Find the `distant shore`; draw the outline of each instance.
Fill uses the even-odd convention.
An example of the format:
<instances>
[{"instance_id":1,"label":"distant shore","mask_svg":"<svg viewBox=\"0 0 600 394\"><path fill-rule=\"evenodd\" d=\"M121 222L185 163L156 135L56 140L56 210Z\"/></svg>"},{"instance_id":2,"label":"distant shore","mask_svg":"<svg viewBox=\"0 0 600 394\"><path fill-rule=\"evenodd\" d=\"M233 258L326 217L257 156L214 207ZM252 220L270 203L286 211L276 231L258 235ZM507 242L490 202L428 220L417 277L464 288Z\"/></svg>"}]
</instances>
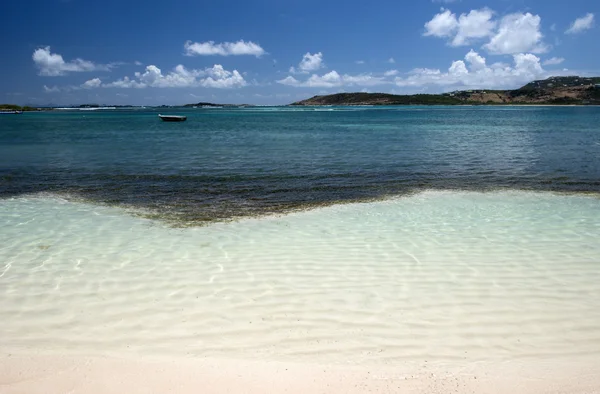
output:
<instances>
[{"instance_id":1,"label":"distant shore","mask_svg":"<svg viewBox=\"0 0 600 394\"><path fill-rule=\"evenodd\" d=\"M545 80L534 81L514 90L502 90L480 89L457 91L439 94L425 94L401 95L382 93L341 93L326 95L319 95L290 104L299 106L322 105L516 105L581 105L600 104L600 78L590 78L574 76L568 77L551 77Z\"/></svg>"},{"instance_id":2,"label":"distant shore","mask_svg":"<svg viewBox=\"0 0 600 394\"><path fill-rule=\"evenodd\" d=\"M551 77L545 80L533 81L515 90L499 90L483 89L467 90L436 94L399 95L384 93L338 93L326 95L317 95L305 100L294 102L287 105L273 105L277 106L403 106L412 105L435 106L445 105L451 106L600 106L600 77L586 77L570 76L568 77ZM52 105L36 107L11 104L0 104L0 110L32 111L57 110L129 109L134 108L181 108L192 109L217 108L230 109L259 107L251 104L223 104L208 102L200 102L180 105L141 106L127 105L91 104L84 104L72 106L56 106Z\"/></svg>"}]
</instances>

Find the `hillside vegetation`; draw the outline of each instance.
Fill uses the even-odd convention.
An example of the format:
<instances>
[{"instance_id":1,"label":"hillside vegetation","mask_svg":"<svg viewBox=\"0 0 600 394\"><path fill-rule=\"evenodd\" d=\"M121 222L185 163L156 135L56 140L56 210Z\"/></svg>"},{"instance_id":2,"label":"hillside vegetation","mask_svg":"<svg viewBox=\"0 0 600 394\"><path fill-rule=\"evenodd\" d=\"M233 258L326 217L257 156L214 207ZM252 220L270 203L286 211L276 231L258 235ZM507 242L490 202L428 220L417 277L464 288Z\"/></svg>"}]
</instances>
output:
<instances>
[{"instance_id":1,"label":"hillside vegetation","mask_svg":"<svg viewBox=\"0 0 600 394\"><path fill-rule=\"evenodd\" d=\"M458 91L441 94L398 95L381 93L345 93L317 96L290 104L299 106L322 105L480 105L509 104L590 105L600 105L600 77L589 78L585 77L570 76L568 77L551 77L545 80L534 81L518 89L512 90L474 90Z\"/></svg>"},{"instance_id":2,"label":"hillside vegetation","mask_svg":"<svg viewBox=\"0 0 600 394\"><path fill-rule=\"evenodd\" d=\"M22 107L17 105L11 104L0 104L0 111L34 111L38 109L27 106Z\"/></svg>"}]
</instances>

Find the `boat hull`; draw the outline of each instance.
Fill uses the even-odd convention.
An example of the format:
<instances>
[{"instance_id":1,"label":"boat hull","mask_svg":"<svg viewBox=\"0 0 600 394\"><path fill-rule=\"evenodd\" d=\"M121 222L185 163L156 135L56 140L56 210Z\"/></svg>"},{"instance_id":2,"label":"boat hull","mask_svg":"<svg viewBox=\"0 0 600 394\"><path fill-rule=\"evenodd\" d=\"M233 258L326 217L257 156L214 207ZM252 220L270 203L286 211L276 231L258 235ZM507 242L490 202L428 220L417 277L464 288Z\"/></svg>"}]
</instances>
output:
<instances>
[{"instance_id":1,"label":"boat hull","mask_svg":"<svg viewBox=\"0 0 600 394\"><path fill-rule=\"evenodd\" d=\"M161 120L167 122L179 122L186 121L187 117L186 116L168 115L160 115L161 114L158 115Z\"/></svg>"}]
</instances>

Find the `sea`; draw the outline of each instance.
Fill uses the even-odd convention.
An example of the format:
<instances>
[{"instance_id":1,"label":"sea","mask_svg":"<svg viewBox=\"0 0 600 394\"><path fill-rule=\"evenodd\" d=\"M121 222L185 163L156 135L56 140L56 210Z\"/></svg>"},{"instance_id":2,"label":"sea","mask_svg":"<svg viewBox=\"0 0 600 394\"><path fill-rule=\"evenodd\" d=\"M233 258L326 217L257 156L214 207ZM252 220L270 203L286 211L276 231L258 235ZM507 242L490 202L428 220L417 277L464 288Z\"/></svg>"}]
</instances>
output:
<instances>
[{"instance_id":1,"label":"sea","mask_svg":"<svg viewBox=\"0 0 600 394\"><path fill-rule=\"evenodd\" d=\"M356 365L404 365L411 362L454 366L487 363L529 363L579 361L600 366L600 107L490 106L401 106L397 107L328 107L152 108L25 113L0 119L0 353L131 355L160 355ZM187 115L187 122L161 123L157 113Z\"/></svg>"}]
</instances>

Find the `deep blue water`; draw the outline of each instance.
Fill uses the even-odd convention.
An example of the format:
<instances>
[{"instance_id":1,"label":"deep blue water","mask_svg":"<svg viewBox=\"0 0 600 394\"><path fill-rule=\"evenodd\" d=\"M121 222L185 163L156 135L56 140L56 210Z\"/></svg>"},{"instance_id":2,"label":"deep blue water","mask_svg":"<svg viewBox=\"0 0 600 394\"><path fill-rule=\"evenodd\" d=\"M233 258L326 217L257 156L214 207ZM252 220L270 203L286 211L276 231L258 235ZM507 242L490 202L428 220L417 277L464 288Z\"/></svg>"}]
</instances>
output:
<instances>
[{"instance_id":1,"label":"deep blue water","mask_svg":"<svg viewBox=\"0 0 600 394\"><path fill-rule=\"evenodd\" d=\"M600 192L600 107L409 107L291 108L276 108L82 111L59 111L0 116L0 197L39 192L51 192L103 203L144 208L168 219L180 219L193 222L280 211L344 201L357 201L430 189L466 189L470 190L513 189ZM157 112L187 114L187 123L167 123L159 121Z\"/></svg>"}]
</instances>

